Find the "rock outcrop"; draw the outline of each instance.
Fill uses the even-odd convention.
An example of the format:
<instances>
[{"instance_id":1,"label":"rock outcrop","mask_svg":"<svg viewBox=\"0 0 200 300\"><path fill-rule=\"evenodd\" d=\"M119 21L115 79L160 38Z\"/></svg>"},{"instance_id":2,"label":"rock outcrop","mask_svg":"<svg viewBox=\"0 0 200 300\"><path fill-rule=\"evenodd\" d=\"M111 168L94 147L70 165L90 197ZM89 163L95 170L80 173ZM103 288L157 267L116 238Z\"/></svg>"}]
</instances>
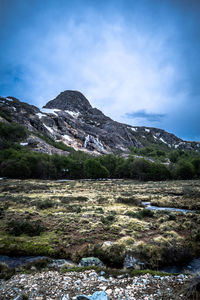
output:
<instances>
[{"instance_id":1,"label":"rock outcrop","mask_svg":"<svg viewBox=\"0 0 200 300\"><path fill-rule=\"evenodd\" d=\"M49 138L55 142L61 142L75 149L94 154L94 155L112 153L129 153L131 147L143 147L149 144L158 144L169 148L195 150L200 150L200 143L184 141L176 136L161 129L147 127L131 126L114 121L110 118L104 115L100 110L93 108L84 95L77 91L64 91L54 99L50 101L41 109L20 101L13 97L0 97L0 121L8 122L13 121L23 125L30 131L31 135L32 145L36 144L32 149L38 151L53 154L57 151L49 147L49 143L45 137Z\"/></svg>"}]
</instances>

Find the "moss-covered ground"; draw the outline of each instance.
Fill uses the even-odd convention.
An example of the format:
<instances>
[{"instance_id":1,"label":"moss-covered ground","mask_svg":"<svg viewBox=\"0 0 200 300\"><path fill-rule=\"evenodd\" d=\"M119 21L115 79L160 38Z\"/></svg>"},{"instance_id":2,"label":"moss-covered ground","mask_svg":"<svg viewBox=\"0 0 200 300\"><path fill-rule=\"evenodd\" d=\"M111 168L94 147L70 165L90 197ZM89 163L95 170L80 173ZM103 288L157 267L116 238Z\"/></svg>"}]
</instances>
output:
<instances>
[{"instance_id":1,"label":"moss-covered ground","mask_svg":"<svg viewBox=\"0 0 200 300\"><path fill-rule=\"evenodd\" d=\"M86 181L82 180L61 182L57 181L31 180L1 180L0 185L0 254L17 255L45 255L54 257L70 258L77 263L82 256L96 256L112 267L121 267L126 253L131 253L144 262L146 268L157 268L165 264L181 263L200 252L200 181L182 181L148 182L144 183L130 180ZM142 204L141 201L149 201L155 205L191 209L195 211L190 213L160 211L147 211Z\"/></svg>"}]
</instances>

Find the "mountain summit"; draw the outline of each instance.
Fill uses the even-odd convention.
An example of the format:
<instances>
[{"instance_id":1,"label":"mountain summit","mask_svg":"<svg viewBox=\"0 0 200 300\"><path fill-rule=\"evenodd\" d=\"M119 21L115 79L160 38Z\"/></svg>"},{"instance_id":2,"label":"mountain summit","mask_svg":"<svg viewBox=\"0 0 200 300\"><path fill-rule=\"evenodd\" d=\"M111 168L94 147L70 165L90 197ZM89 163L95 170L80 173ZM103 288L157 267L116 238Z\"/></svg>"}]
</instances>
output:
<instances>
[{"instance_id":1,"label":"mountain summit","mask_svg":"<svg viewBox=\"0 0 200 300\"><path fill-rule=\"evenodd\" d=\"M176 136L161 129L141 126L133 126L117 122L106 116L97 108L93 108L89 102L83 94L77 91L66 90L58 95L56 98L50 101L41 109L20 101L13 97L0 97L0 121L8 122L11 121L24 125L31 133L28 139L24 143L30 146L33 150L48 153L54 153L58 151L52 146L61 141L66 145L72 147L76 150L80 150L97 155L97 154L120 153L124 154L129 153L131 147L141 148L152 144L156 144L162 148L167 148L189 150L200 150L200 143L184 141ZM49 138L52 142L50 148L49 144Z\"/></svg>"},{"instance_id":2,"label":"mountain summit","mask_svg":"<svg viewBox=\"0 0 200 300\"><path fill-rule=\"evenodd\" d=\"M62 92L54 99L48 102L44 107L45 108L53 109L68 110L76 112L80 112L83 113L87 111L92 108L92 107L89 102L83 94L77 91L67 90L63 92Z\"/></svg>"}]
</instances>

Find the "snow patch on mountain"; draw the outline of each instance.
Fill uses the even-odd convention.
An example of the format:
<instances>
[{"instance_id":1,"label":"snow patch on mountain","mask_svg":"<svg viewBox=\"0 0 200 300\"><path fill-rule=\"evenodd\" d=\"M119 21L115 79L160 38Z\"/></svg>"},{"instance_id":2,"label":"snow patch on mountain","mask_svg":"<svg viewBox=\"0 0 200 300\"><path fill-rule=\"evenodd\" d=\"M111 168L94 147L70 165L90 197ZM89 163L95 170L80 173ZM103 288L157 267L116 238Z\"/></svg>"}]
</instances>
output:
<instances>
[{"instance_id":1,"label":"snow patch on mountain","mask_svg":"<svg viewBox=\"0 0 200 300\"><path fill-rule=\"evenodd\" d=\"M46 117L46 115L41 113L36 113L36 114L39 118L40 120L42 117Z\"/></svg>"},{"instance_id":2,"label":"snow patch on mountain","mask_svg":"<svg viewBox=\"0 0 200 300\"><path fill-rule=\"evenodd\" d=\"M161 137L160 140L161 141L166 144L168 143Z\"/></svg>"},{"instance_id":3,"label":"snow patch on mountain","mask_svg":"<svg viewBox=\"0 0 200 300\"><path fill-rule=\"evenodd\" d=\"M63 138L66 139L66 140L71 142L72 140L72 138L68 135L65 134L64 136L63 134Z\"/></svg>"},{"instance_id":4,"label":"snow patch on mountain","mask_svg":"<svg viewBox=\"0 0 200 300\"><path fill-rule=\"evenodd\" d=\"M43 123L44 127L52 134L54 133L53 129Z\"/></svg>"},{"instance_id":5,"label":"snow patch on mountain","mask_svg":"<svg viewBox=\"0 0 200 300\"><path fill-rule=\"evenodd\" d=\"M72 116L72 117L77 118L80 114L80 112L76 112L67 110L64 111Z\"/></svg>"},{"instance_id":6,"label":"snow patch on mountain","mask_svg":"<svg viewBox=\"0 0 200 300\"><path fill-rule=\"evenodd\" d=\"M12 102L14 100L10 98L11 97L6 97L5 99Z\"/></svg>"},{"instance_id":7,"label":"snow patch on mountain","mask_svg":"<svg viewBox=\"0 0 200 300\"><path fill-rule=\"evenodd\" d=\"M137 131L137 128L131 127L130 129L135 132Z\"/></svg>"},{"instance_id":8,"label":"snow patch on mountain","mask_svg":"<svg viewBox=\"0 0 200 300\"><path fill-rule=\"evenodd\" d=\"M61 109L55 109L41 108L41 110L40 108L41 112L51 114L53 114L57 116L57 112L61 111L59 110Z\"/></svg>"}]
</instances>

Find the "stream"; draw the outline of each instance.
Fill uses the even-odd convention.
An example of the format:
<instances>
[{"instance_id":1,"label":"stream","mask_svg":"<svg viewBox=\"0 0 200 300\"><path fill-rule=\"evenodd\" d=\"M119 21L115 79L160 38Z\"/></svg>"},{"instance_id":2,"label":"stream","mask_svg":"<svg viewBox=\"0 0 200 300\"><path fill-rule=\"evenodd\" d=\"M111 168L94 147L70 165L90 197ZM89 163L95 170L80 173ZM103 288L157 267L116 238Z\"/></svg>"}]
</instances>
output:
<instances>
[{"instance_id":1,"label":"stream","mask_svg":"<svg viewBox=\"0 0 200 300\"><path fill-rule=\"evenodd\" d=\"M200 272L200 258L195 258L190 261L188 265L184 266L176 266L178 265L167 266L161 269L161 271L167 272L170 273L184 273L185 271L189 271L193 273ZM150 210L165 211L179 212L188 213L193 213L194 211L192 210L176 208L164 207L153 206L150 202L143 201L142 203L146 208Z\"/></svg>"},{"instance_id":2,"label":"stream","mask_svg":"<svg viewBox=\"0 0 200 300\"><path fill-rule=\"evenodd\" d=\"M29 256L11 257L4 255L0 255L0 262L5 263L11 268L20 267L18 266L26 265L39 259L48 258L44 256L39 256L33 257L35 256ZM178 265L171 266L167 266L159 270L165 272L170 273L184 273L185 271L189 271L193 273L195 273L200 272L200 258L194 258L185 266L176 266ZM65 264L67 264L71 267L75 265L72 261L68 260L60 259L52 259L52 263L49 264L52 266L61 267Z\"/></svg>"},{"instance_id":3,"label":"stream","mask_svg":"<svg viewBox=\"0 0 200 300\"><path fill-rule=\"evenodd\" d=\"M183 273L188 271L193 273L197 273L200 272L200 258L194 258L185 266L171 265L173 266L166 266L160 270L168 273Z\"/></svg>"},{"instance_id":4,"label":"stream","mask_svg":"<svg viewBox=\"0 0 200 300\"><path fill-rule=\"evenodd\" d=\"M22 265L26 265L37 260L39 260L48 257L43 256L39 256L33 257L35 256L29 256L11 257L4 255L0 255L0 262L6 263L10 268L14 268ZM200 258L195 258L190 261L188 265L184 266L176 266L178 265L170 266L166 266L160 270L166 272L171 273L184 273L185 271L189 271L193 273L200 272ZM161 207L151 205L151 203L146 201L141 203L148 209L153 210L159 210L163 211L163 210L187 213L192 212L194 212L192 210L182 209L177 208ZM53 259L52 261L54 265L55 267L55 265L59 267L66 263L70 265L74 265L72 261L60 259Z\"/></svg>"},{"instance_id":5,"label":"stream","mask_svg":"<svg viewBox=\"0 0 200 300\"><path fill-rule=\"evenodd\" d=\"M151 205L151 203L149 202L143 201L142 204L145 205L146 208L150 210L164 211L164 210L176 212L191 213L195 212L192 210L184 209L176 208L164 207L160 207Z\"/></svg>"}]
</instances>

